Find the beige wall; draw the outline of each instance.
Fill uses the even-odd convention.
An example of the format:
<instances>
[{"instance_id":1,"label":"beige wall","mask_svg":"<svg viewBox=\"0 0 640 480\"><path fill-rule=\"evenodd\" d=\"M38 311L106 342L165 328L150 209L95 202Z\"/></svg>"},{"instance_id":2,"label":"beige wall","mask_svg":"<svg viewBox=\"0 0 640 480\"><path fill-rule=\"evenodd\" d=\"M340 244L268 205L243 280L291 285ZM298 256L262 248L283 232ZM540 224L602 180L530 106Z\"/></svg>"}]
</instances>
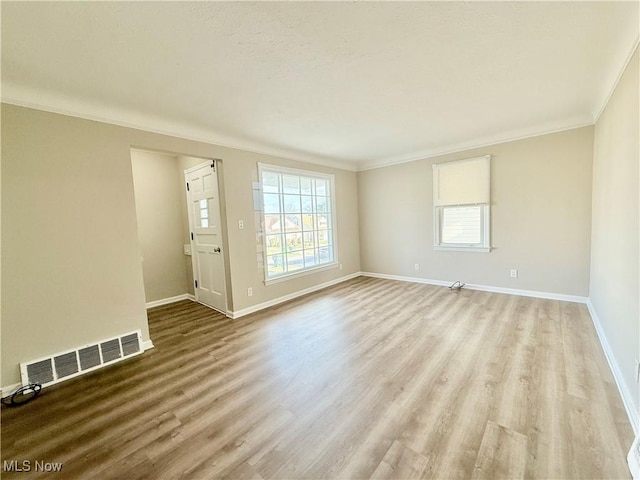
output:
<instances>
[{"instance_id":1,"label":"beige wall","mask_svg":"<svg viewBox=\"0 0 640 480\"><path fill-rule=\"evenodd\" d=\"M457 280L480 285L580 296L587 296L589 289L591 182L593 127L576 129L408 163L360 172L358 178L361 248L361 266L363 271L452 282ZM490 253L433 251L433 236L432 163L468 158L491 154L491 242L493 249ZM510 269L518 269L519 278L510 278ZM414 269L415 263L420 265L419 272Z\"/></svg>"},{"instance_id":2,"label":"beige wall","mask_svg":"<svg viewBox=\"0 0 640 480\"><path fill-rule=\"evenodd\" d=\"M0 386L19 382L19 363L140 328L146 341L149 337L146 316L144 287L138 237L130 149L135 148L203 158L223 159L228 227L228 249L233 309L238 310L359 271L359 248L356 173L317 167L336 174L337 198L340 209L338 221L342 270L334 269L265 287L256 256L256 232L250 227L253 217L252 182L257 179L257 161L305 168L304 164L268 156L50 113L2 104L2 289L1 296L2 332L2 375ZM249 227L239 231L237 223L242 218ZM247 287L254 287L254 297L246 297Z\"/></svg>"},{"instance_id":3,"label":"beige wall","mask_svg":"<svg viewBox=\"0 0 640 480\"><path fill-rule=\"evenodd\" d=\"M186 235L184 221L187 216L183 187L184 179L183 172L180 168L178 157L160 153L132 150L131 155L134 187L138 237L140 244L146 301L150 302L184 294L188 292L187 264L183 250Z\"/></svg>"},{"instance_id":4,"label":"beige wall","mask_svg":"<svg viewBox=\"0 0 640 480\"><path fill-rule=\"evenodd\" d=\"M358 228L357 179L355 172L334 169L267 157L249 153L244 153L236 157L233 162L223 161L223 170L229 243L229 258L233 287L233 310L238 311L266 301L356 272L360 271L360 244ZM256 158L262 162L335 174L336 190L338 250L338 258L342 265L342 270L335 268L300 277L296 279L264 286L264 270L258 259L256 232L259 222L254 212L252 189L253 183L258 181ZM240 230L238 226L238 220L243 220L247 228ZM247 287L253 287L253 297L247 297Z\"/></svg>"},{"instance_id":5,"label":"beige wall","mask_svg":"<svg viewBox=\"0 0 640 480\"><path fill-rule=\"evenodd\" d=\"M639 251L639 164L640 160L639 79L639 56L637 48L633 57L595 127L593 182L593 211L590 298L637 413L640 406L635 375L635 363L640 356L639 325L640 312Z\"/></svg>"}]
</instances>

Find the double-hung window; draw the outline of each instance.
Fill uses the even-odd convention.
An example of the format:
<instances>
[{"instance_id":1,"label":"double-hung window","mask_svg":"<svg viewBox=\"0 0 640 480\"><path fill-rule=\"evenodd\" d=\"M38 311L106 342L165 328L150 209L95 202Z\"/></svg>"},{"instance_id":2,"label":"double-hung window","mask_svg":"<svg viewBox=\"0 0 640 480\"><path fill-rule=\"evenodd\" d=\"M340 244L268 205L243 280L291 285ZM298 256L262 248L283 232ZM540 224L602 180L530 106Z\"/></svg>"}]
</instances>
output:
<instances>
[{"instance_id":1,"label":"double-hung window","mask_svg":"<svg viewBox=\"0 0 640 480\"><path fill-rule=\"evenodd\" d=\"M334 175L264 164L258 164L262 194L263 240L266 283L293 275L337 264L335 205L335 180Z\"/></svg>"},{"instance_id":2,"label":"double-hung window","mask_svg":"<svg viewBox=\"0 0 640 480\"><path fill-rule=\"evenodd\" d=\"M457 250L490 252L490 156L486 156L436 164L433 165L434 225L434 249L441 250Z\"/></svg>"}]
</instances>

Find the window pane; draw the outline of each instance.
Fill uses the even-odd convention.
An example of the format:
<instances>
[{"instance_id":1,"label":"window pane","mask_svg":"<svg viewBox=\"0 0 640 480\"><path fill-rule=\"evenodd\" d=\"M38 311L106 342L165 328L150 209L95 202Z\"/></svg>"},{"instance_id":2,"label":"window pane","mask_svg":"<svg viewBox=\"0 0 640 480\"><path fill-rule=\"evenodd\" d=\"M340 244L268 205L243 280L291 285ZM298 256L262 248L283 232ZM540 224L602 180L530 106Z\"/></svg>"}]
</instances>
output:
<instances>
[{"instance_id":1,"label":"window pane","mask_svg":"<svg viewBox=\"0 0 640 480\"><path fill-rule=\"evenodd\" d=\"M276 194L264 194L264 213L280 213L280 195Z\"/></svg>"},{"instance_id":2,"label":"window pane","mask_svg":"<svg viewBox=\"0 0 640 480\"><path fill-rule=\"evenodd\" d=\"M317 228L320 229L331 229L330 216L326 214L322 214L317 216Z\"/></svg>"},{"instance_id":3,"label":"window pane","mask_svg":"<svg viewBox=\"0 0 640 480\"><path fill-rule=\"evenodd\" d=\"M329 212L329 206L328 197L316 197L316 209L318 213L324 213Z\"/></svg>"},{"instance_id":4,"label":"window pane","mask_svg":"<svg viewBox=\"0 0 640 480\"><path fill-rule=\"evenodd\" d=\"M300 194L300 177L291 175L282 175L283 189L284 193Z\"/></svg>"},{"instance_id":5,"label":"window pane","mask_svg":"<svg viewBox=\"0 0 640 480\"><path fill-rule=\"evenodd\" d=\"M297 195L284 195L284 208L286 213L301 213L300 199L301 197Z\"/></svg>"},{"instance_id":6,"label":"window pane","mask_svg":"<svg viewBox=\"0 0 640 480\"><path fill-rule=\"evenodd\" d=\"M286 235L286 248L288 252L302 250L303 243L302 242L302 233L290 233Z\"/></svg>"},{"instance_id":7,"label":"window pane","mask_svg":"<svg viewBox=\"0 0 640 480\"><path fill-rule=\"evenodd\" d=\"M443 207L442 214L442 243L461 244L482 244L481 233L481 223L482 219L481 210L482 206L467 206L463 207Z\"/></svg>"},{"instance_id":8,"label":"window pane","mask_svg":"<svg viewBox=\"0 0 640 480\"><path fill-rule=\"evenodd\" d=\"M312 213L313 211L313 204L312 197L310 196L302 196L301 199L302 212L305 213Z\"/></svg>"},{"instance_id":9,"label":"window pane","mask_svg":"<svg viewBox=\"0 0 640 480\"><path fill-rule=\"evenodd\" d=\"M269 234L272 233L279 233L283 231L281 219L281 215L265 215L264 220L265 229L265 233Z\"/></svg>"},{"instance_id":10,"label":"window pane","mask_svg":"<svg viewBox=\"0 0 640 480\"><path fill-rule=\"evenodd\" d=\"M315 230L314 215L308 214L307 215L303 214L302 217L303 229L306 230Z\"/></svg>"},{"instance_id":11,"label":"window pane","mask_svg":"<svg viewBox=\"0 0 640 480\"><path fill-rule=\"evenodd\" d=\"M289 272L297 270L304 268L304 260L302 251L297 251L295 252L289 252L287 255L287 266Z\"/></svg>"},{"instance_id":12,"label":"window pane","mask_svg":"<svg viewBox=\"0 0 640 480\"><path fill-rule=\"evenodd\" d=\"M269 172L264 172L262 178L262 182L263 192L268 193L279 193L279 175L275 173Z\"/></svg>"},{"instance_id":13,"label":"window pane","mask_svg":"<svg viewBox=\"0 0 640 480\"><path fill-rule=\"evenodd\" d=\"M285 215L285 228L287 232L292 232L301 231L301 226L302 222L301 217L298 213L298 215Z\"/></svg>"},{"instance_id":14,"label":"window pane","mask_svg":"<svg viewBox=\"0 0 640 480\"><path fill-rule=\"evenodd\" d=\"M321 247L319 250L319 262L322 263L328 263L332 261L333 259L333 253L331 248L329 247Z\"/></svg>"},{"instance_id":15,"label":"window pane","mask_svg":"<svg viewBox=\"0 0 640 480\"><path fill-rule=\"evenodd\" d=\"M312 188L312 184L313 182L311 178L305 177L301 177L300 180L301 193L304 195L310 195L313 193Z\"/></svg>"},{"instance_id":16,"label":"window pane","mask_svg":"<svg viewBox=\"0 0 640 480\"><path fill-rule=\"evenodd\" d=\"M267 255L271 255L279 253L282 253L282 239L281 235L266 235Z\"/></svg>"},{"instance_id":17,"label":"window pane","mask_svg":"<svg viewBox=\"0 0 640 480\"><path fill-rule=\"evenodd\" d=\"M209 224L208 219L204 218L206 219L201 219L201 224L200 226L204 228L208 228Z\"/></svg>"},{"instance_id":18,"label":"window pane","mask_svg":"<svg viewBox=\"0 0 640 480\"><path fill-rule=\"evenodd\" d=\"M202 210L203 209L207 208L207 201L206 199L203 199L199 200L199 206Z\"/></svg>"},{"instance_id":19,"label":"window pane","mask_svg":"<svg viewBox=\"0 0 640 480\"><path fill-rule=\"evenodd\" d=\"M313 232L305 232L303 235L304 248L307 249L311 249L315 247L315 241L314 237L315 237Z\"/></svg>"},{"instance_id":20,"label":"window pane","mask_svg":"<svg viewBox=\"0 0 640 480\"><path fill-rule=\"evenodd\" d=\"M324 246L328 245L332 243L331 238L331 231L329 230L321 230L317 231L318 241L318 242L320 246Z\"/></svg>"},{"instance_id":21,"label":"window pane","mask_svg":"<svg viewBox=\"0 0 640 480\"><path fill-rule=\"evenodd\" d=\"M317 179L315 180L316 188L316 195L322 195L324 196L329 195L329 191L327 183L328 183L327 180L321 179Z\"/></svg>"},{"instance_id":22,"label":"window pane","mask_svg":"<svg viewBox=\"0 0 640 480\"><path fill-rule=\"evenodd\" d=\"M280 274L284 272L284 259L282 255L267 256L267 267L268 275L275 275Z\"/></svg>"},{"instance_id":23,"label":"window pane","mask_svg":"<svg viewBox=\"0 0 640 480\"><path fill-rule=\"evenodd\" d=\"M304 263L305 267L309 267L314 266L318 264L318 260L316 254L316 249L306 250L305 248L304 253Z\"/></svg>"}]
</instances>

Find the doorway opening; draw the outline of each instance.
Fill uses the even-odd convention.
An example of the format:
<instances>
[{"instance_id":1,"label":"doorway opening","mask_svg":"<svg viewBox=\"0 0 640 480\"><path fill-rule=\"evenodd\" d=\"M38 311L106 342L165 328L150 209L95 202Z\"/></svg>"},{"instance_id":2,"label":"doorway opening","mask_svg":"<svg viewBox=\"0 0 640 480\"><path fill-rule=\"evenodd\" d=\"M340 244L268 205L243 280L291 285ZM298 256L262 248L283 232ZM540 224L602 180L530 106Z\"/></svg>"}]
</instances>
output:
<instances>
[{"instance_id":1,"label":"doorway opening","mask_svg":"<svg viewBox=\"0 0 640 480\"><path fill-rule=\"evenodd\" d=\"M222 179L222 161L136 148L131 148L131 155L135 201L143 278L147 308L170 303L189 298L228 315L230 304L228 300L230 293ZM188 192L186 175L192 175ZM202 169L206 165L210 171Z\"/></svg>"}]
</instances>

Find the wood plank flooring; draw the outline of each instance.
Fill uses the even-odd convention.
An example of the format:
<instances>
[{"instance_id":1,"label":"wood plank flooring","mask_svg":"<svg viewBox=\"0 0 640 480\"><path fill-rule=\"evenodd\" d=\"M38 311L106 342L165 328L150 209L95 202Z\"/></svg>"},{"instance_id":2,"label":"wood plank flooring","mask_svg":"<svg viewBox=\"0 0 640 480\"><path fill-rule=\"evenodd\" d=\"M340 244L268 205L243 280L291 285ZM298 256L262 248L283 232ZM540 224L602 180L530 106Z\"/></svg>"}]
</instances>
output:
<instances>
[{"instance_id":1,"label":"wood plank flooring","mask_svg":"<svg viewBox=\"0 0 640 480\"><path fill-rule=\"evenodd\" d=\"M3 478L196 479L360 479L630 478L625 457L634 437L585 305L466 290L452 292L446 288L361 277L235 321L189 301L149 310L150 331L155 348L136 358L44 390L38 400L18 408L2 408L2 460L64 462L61 474L3 472Z\"/></svg>"}]
</instances>

